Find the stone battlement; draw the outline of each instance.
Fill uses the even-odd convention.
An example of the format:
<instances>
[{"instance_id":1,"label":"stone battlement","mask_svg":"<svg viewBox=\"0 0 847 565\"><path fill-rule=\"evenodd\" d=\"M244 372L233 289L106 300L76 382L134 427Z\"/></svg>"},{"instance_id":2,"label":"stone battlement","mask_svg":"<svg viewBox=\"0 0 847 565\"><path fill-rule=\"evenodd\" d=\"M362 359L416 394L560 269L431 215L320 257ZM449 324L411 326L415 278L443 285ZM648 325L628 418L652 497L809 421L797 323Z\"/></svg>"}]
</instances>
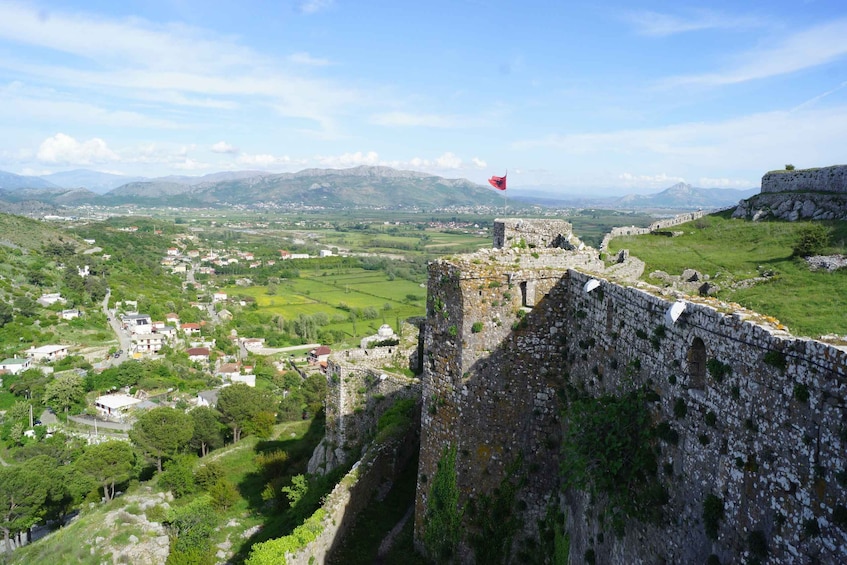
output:
<instances>
[{"instance_id":1,"label":"stone battlement","mask_svg":"<svg viewBox=\"0 0 847 565\"><path fill-rule=\"evenodd\" d=\"M802 192L809 191L814 192L847 193L847 165L836 165L827 167L787 171L772 171L765 174L761 180L761 194L791 192Z\"/></svg>"},{"instance_id":2,"label":"stone battlement","mask_svg":"<svg viewBox=\"0 0 847 565\"><path fill-rule=\"evenodd\" d=\"M538 237L535 249L501 249L430 263L423 354L421 449L416 501L415 540L425 548L427 525L435 518L431 504L433 483L451 448L455 450L455 479L463 533L454 550L459 562L474 563L493 543L507 562L521 562L521 551L538 552L545 542L541 524L550 524L551 516L564 516L559 525L570 538L570 562L581 562L592 552L598 563L628 562L704 563L712 553L724 564L762 557L750 536L764 543L771 562L839 562L847 552L847 489L845 484L847 441L847 353L836 346L792 336L774 320L736 306L703 299L683 299L684 312L673 322L666 313L681 297L647 285L626 286L604 279L600 264L585 260L593 251L537 250L552 238ZM588 396L618 395L643 385L654 394L649 408L654 422L667 425L675 439L656 439L657 477L668 494L659 525L626 520L623 536L612 531L601 498L567 486L562 476L562 443L566 441L567 399L575 390ZM719 498L724 508L714 541L703 527L704 502L710 495ZM524 220L519 233L532 234L544 227ZM495 507L500 518L497 540L489 535Z\"/></svg>"}]
</instances>

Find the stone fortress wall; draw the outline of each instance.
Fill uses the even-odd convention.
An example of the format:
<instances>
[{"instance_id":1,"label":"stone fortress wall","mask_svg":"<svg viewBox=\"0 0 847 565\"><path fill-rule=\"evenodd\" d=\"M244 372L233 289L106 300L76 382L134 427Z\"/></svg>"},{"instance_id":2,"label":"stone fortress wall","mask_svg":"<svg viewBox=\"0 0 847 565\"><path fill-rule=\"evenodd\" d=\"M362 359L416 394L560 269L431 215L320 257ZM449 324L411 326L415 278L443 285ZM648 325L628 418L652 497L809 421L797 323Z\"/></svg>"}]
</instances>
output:
<instances>
[{"instance_id":1,"label":"stone fortress wall","mask_svg":"<svg viewBox=\"0 0 847 565\"><path fill-rule=\"evenodd\" d=\"M761 186L761 193L765 194L772 193L809 191L820 192L830 192L847 194L847 164L817 168L786 171L772 171L765 174L762 179Z\"/></svg>"},{"instance_id":2,"label":"stone fortress wall","mask_svg":"<svg viewBox=\"0 0 847 565\"><path fill-rule=\"evenodd\" d=\"M324 474L349 461L352 456L356 456L363 445L376 434L379 417L396 401L402 398L420 398L421 390L420 380L409 378L384 370L384 365L405 366L409 364L408 351L397 347L376 347L368 349L353 349L334 354L328 359L327 376L326 428L324 438L314 451L308 465L308 472L312 474Z\"/></svg>"},{"instance_id":3,"label":"stone fortress wall","mask_svg":"<svg viewBox=\"0 0 847 565\"><path fill-rule=\"evenodd\" d=\"M819 168L788 171L772 171L765 174L762 179L760 194L741 201L733 214L734 218L745 218L755 221L774 218L791 221L804 220L847 220L847 164Z\"/></svg>"},{"instance_id":4,"label":"stone fortress wall","mask_svg":"<svg viewBox=\"0 0 847 565\"><path fill-rule=\"evenodd\" d=\"M840 562L847 553L847 354L842 348L789 335L775 320L708 299L685 299L685 312L672 324L665 316L678 297L652 287L621 286L604 279L602 262L591 259L590 252L535 248L484 251L430 264L423 356L423 397L420 462L416 499L416 540L423 548L433 477L448 448L456 448L456 478L465 534L458 547L460 561L473 563L485 522L478 513L483 501L501 498L508 482L519 487L510 509L517 517L509 549L512 563L537 550L541 527L553 511L565 514L571 562L580 562L592 551L598 563L703 563L709 555L717 555L723 564L757 558L751 540L764 541L769 562ZM678 442L658 441L659 474L670 496L660 526L628 520L624 535L616 535L603 515L601 499L562 486L560 463L563 399L571 386L595 395L617 394L644 384L659 397L651 406L655 423L665 422L678 433ZM707 494L723 500L724 512L715 542L706 537L702 516ZM526 220L519 231L497 221L494 239L526 238ZM597 277L600 286L586 293L585 282Z\"/></svg>"}]
</instances>

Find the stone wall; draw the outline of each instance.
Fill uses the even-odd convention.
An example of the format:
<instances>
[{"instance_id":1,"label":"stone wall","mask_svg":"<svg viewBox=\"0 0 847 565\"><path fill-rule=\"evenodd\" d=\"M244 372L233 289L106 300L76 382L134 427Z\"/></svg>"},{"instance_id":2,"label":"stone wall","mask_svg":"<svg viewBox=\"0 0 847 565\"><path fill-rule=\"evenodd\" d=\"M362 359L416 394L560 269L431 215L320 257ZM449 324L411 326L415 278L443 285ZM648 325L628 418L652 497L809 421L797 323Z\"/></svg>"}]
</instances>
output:
<instances>
[{"instance_id":1,"label":"stone wall","mask_svg":"<svg viewBox=\"0 0 847 565\"><path fill-rule=\"evenodd\" d=\"M770 219L780 219L789 221L806 220L847 220L847 194L812 192L805 192L793 194L781 193L763 193L741 201L734 212L732 217L749 219L755 221Z\"/></svg>"},{"instance_id":2,"label":"stone wall","mask_svg":"<svg viewBox=\"0 0 847 565\"><path fill-rule=\"evenodd\" d=\"M512 511L519 516L510 551L513 563L538 546L538 525L552 509L566 513L572 562L583 562L586 551L594 551L597 563L630 562L702 563L713 553L724 563L752 560L750 534L763 536L771 562L839 562L847 552L846 509L847 497L847 354L837 347L788 335L774 320L713 301L685 302L685 312L673 325L664 318L677 296L661 296L658 289L625 287L605 281L589 294L582 289L591 276L568 268L513 268L507 259L482 261L478 254L430 264L425 342L420 464L416 498L416 541L424 538L431 478L447 446L456 447L456 479L463 508L477 508L481 499L494 496L510 476L520 475L522 485ZM569 386L597 395L616 394L644 384L659 396L651 409L655 423L666 422L680 435L677 444L658 441L660 477L670 496L661 527L630 520L622 537L614 534L602 514L602 499L562 488L560 465L563 399ZM703 503L709 493L722 498L726 510L715 542L707 539L702 521ZM459 558L473 563L481 521L466 511ZM730 366L730 374L715 379L706 366Z\"/></svg>"},{"instance_id":3,"label":"stone wall","mask_svg":"<svg viewBox=\"0 0 847 565\"><path fill-rule=\"evenodd\" d=\"M408 363L408 352L398 348L382 347L365 350L355 349L335 354L328 360L327 375L326 428L324 440L316 447L308 466L308 473L324 474L344 463L375 435L379 417L397 400L404 398L419 398L421 393L420 379L411 379L385 370L383 366L403 366Z\"/></svg>"},{"instance_id":4,"label":"stone wall","mask_svg":"<svg viewBox=\"0 0 847 565\"><path fill-rule=\"evenodd\" d=\"M572 226L569 222L561 220L545 220L499 219L494 222L493 235L493 247L497 249L513 247L546 248L558 248L571 249L581 246L579 240L573 235Z\"/></svg>"},{"instance_id":5,"label":"stone wall","mask_svg":"<svg viewBox=\"0 0 847 565\"><path fill-rule=\"evenodd\" d=\"M316 539L295 554L286 554L286 562L290 565L312 565L316 563L326 563L333 550L337 548L345 533L355 521L357 514L363 510L381 488L392 483L408 462L414 455L418 445L417 438L417 426L412 426L406 436L383 445L375 446L364 453L362 457L328 495L322 507L326 512L322 524L322 530Z\"/></svg>"},{"instance_id":6,"label":"stone wall","mask_svg":"<svg viewBox=\"0 0 847 565\"><path fill-rule=\"evenodd\" d=\"M698 219L709 213L714 212L698 211L694 212L681 214L673 217L656 221L644 228L634 226L622 227L613 227L604 237L600 246L600 251L606 251L610 240L616 237L640 235L645 235L657 231L672 227Z\"/></svg>"},{"instance_id":7,"label":"stone wall","mask_svg":"<svg viewBox=\"0 0 847 565\"><path fill-rule=\"evenodd\" d=\"M762 179L761 193L772 193L810 191L824 192L847 193L847 164L826 167L789 171L772 171L765 174Z\"/></svg>"}]
</instances>

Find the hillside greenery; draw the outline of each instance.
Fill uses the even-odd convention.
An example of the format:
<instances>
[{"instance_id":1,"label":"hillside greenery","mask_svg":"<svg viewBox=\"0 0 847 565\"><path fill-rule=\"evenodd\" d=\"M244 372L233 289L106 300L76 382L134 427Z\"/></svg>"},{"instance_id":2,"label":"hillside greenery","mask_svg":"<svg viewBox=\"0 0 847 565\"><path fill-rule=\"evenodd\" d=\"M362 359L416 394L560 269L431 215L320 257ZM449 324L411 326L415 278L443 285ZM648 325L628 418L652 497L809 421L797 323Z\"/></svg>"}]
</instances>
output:
<instances>
[{"instance_id":1,"label":"hillside greenery","mask_svg":"<svg viewBox=\"0 0 847 565\"><path fill-rule=\"evenodd\" d=\"M842 314L847 306L847 271L811 271L802 257L796 253L797 246L804 241L812 223L775 221L755 222L730 218L731 211L712 215L672 228L683 233L675 237L655 234L614 238L608 250L613 254L624 248L647 263L643 279L657 285L664 284L658 279L650 277L650 273L660 270L673 275L680 275L684 269L693 268L710 277L709 281L721 287L716 297L776 318L794 334L816 337L827 334L847 334L847 321ZM843 254L847 252L847 222L815 222L829 229L828 244L822 245L818 236L814 237L821 254ZM743 281L752 281L752 284L737 284Z\"/></svg>"}]
</instances>

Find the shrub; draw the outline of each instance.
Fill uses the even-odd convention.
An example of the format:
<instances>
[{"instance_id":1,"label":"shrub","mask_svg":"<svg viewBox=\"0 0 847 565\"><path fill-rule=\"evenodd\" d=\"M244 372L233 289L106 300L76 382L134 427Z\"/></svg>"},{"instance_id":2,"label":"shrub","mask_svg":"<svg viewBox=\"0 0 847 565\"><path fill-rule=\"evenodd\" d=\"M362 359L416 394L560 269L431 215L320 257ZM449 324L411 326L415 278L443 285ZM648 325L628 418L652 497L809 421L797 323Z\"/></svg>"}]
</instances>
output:
<instances>
[{"instance_id":1,"label":"shrub","mask_svg":"<svg viewBox=\"0 0 847 565\"><path fill-rule=\"evenodd\" d=\"M705 416L705 422L708 426L713 427L715 427L717 418L715 413L713 411L709 411Z\"/></svg>"},{"instance_id":2,"label":"shrub","mask_svg":"<svg viewBox=\"0 0 847 565\"><path fill-rule=\"evenodd\" d=\"M804 403L809 401L810 395L808 388L804 383L794 384L793 391L793 395L796 400Z\"/></svg>"},{"instance_id":3,"label":"shrub","mask_svg":"<svg viewBox=\"0 0 847 565\"><path fill-rule=\"evenodd\" d=\"M769 351L763 356L763 361L767 364L782 371L786 369L787 363L786 358L784 354L780 352L776 351Z\"/></svg>"},{"instance_id":4,"label":"shrub","mask_svg":"<svg viewBox=\"0 0 847 565\"><path fill-rule=\"evenodd\" d=\"M209 495L211 499L212 506L217 510L227 510L235 504L239 499L240 495L236 486L230 481L226 479L220 479L208 488Z\"/></svg>"},{"instance_id":5,"label":"shrub","mask_svg":"<svg viewBox=\"0 0 847 565\"><path fill-rule=\"evenodd\" d=\"M716 382L721 383L725 377L731 373L731 367L727 364L725 364L716 359L713 358L708 360L706 365L709 373L715 380Z\"/></svg>"},{"instance_id":6,"label":"shrub","mask_svg":"<svg viewBox=\"0 0 847 565\"><path fill-rule=\"evenodd\" d=\"M474 333L480 333L483 329L484 326L482 322L474 322L471 329L473 334Z\"/></svg>"},{"instance_id":7,"label":"shrub","mask_svg":"<svg viewBox=\"0 0 847 565\"><path fill-rule=\"evenodd\" d=\"M687 414L687 407L685 401L681 398L676 398L673 409L674 415L676 419L680 419L684 418Z\"/></svg>"},{"instance_id":8,"label":"shrub","mask_svg":"<svg viewBox=\"0 0 847 565\"><path fill-rule=\"evenodd\" d=\"M813 222L799 228L796 233L796 238L793 250L794 256L805 257L819 254L830 245L831 231L828 227L822 224Z\"/></svg>"},{"instance_id":9,"label":"shrub","mask_svg":"<svg viewBox=\"0 0 847 565\"><path fill-rule=\"evenodd\" d=\"M712 540L717 540L720 522L724 516L724 502L721 498L713 494L708 494L704 502L702 515L705 531L708 538Z\"/></svg>"},{"instance_id":10,"label":"shrub","mask_svg":"<svg viewBox=\"0 0 847 565\"><path fill-rule=\"evenodd\" d=\"M788 171L793 171L795 170L795 166L792 164L786 164L785 166L785 170Z\"/></svg>"},{"instance_id":11,"label":"shrub","mask_svg":"<svg viewBox=\"0 0 847 565\"><path fill-rule=\"evenodd\" d=\"M747 542L748 548L754 557L764 559L768 554L767 538L762 530L755 530L748 533Z\"/></svg>"}]
</instances>

